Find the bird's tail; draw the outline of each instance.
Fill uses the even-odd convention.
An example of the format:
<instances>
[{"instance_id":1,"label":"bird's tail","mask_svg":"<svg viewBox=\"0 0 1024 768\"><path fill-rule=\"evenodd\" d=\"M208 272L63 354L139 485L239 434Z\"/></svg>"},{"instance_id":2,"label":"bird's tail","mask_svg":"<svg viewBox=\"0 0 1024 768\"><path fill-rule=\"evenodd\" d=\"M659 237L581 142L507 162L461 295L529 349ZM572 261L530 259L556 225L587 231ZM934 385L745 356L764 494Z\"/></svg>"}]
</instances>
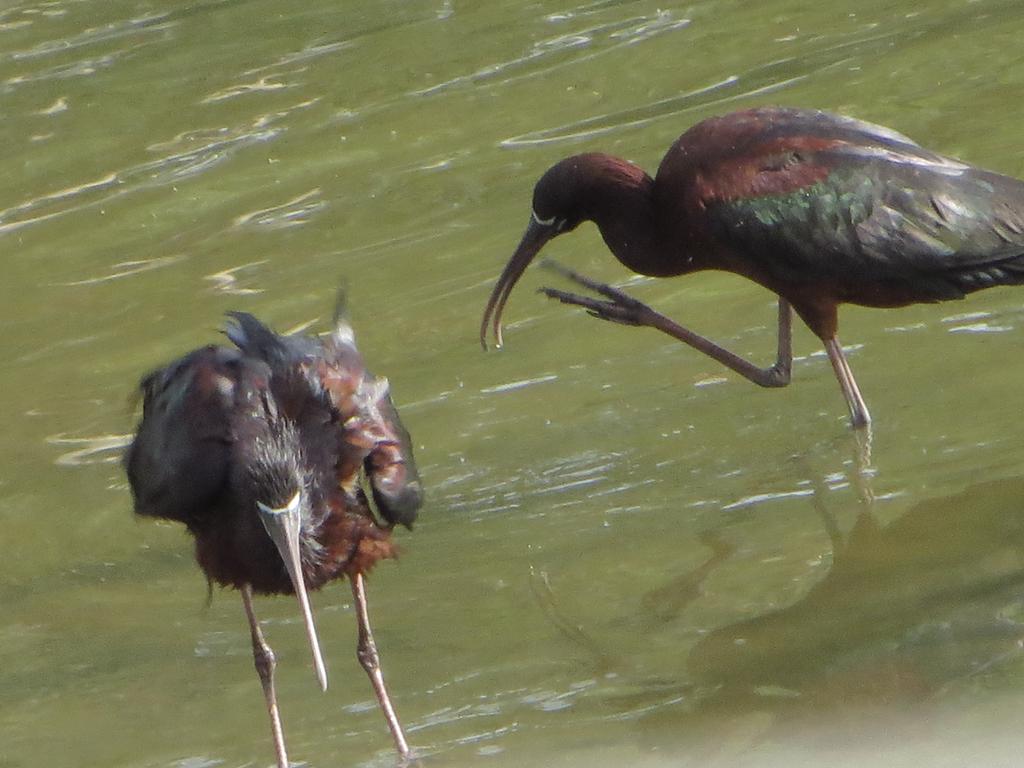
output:
<instances>
[{"instance_id":1,"label":"bird's tail","mask_svg":"<svg viewBox=\"0 0 1024 768\"><path fill-rule=\"evenodd\" d=\"M227 311L229 320L225 325L225 333L232 342L244 353L267 360L275 359L284 353L284 346L280 337L251 314L238 311Z\"/></svg>"}]
</instances>

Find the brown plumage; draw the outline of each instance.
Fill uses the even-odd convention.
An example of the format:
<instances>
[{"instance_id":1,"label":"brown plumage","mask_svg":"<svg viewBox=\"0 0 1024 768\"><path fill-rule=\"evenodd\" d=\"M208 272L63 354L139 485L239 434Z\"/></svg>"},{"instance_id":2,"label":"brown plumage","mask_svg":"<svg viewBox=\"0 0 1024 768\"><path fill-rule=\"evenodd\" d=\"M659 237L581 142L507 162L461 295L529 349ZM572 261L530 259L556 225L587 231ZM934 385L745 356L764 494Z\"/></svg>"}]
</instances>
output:
<instances>
[{"instance_id":1,"label":"brown plumage","mask_svg":"<svg viewBox=\"0 0 1024 768\"><path fill-rule=\"evenodd\" d=\"M724 270L747 277L779 295L777 361L764 369L676 323L616 289L566 270L569 277L605 297L601 299L546 288L547 296L584 307L599 318L623 324L652 327L694 347L761 386L780 387L791 380L791 308L823 342L848 405L854 426L866 426L871 419L838 339L838 307L845 302L880 308L956 299L990 286L1024 284L1024 182L933 153L892 129L820 111L765 106L712 118L691 127L670 146L653 178L636 165L599 152L566 157L547 170L534 187L532 220L490 295L481 324L482 343L491 327L500 346L500 315L516 282L545 243L589 220L595 222L613 255L631 271L660 278L708 269Z\"/></svg>"},{"instance_id":2,"label":"brown plumage","mask_svg":"<svg viewBox=\"0 0 1024 768\"><path fill-rule=\"evenodd\" d=\"M255 659L270 714L279 767L288 765L273 684L274 659L252 610L252 594L294 594L299 598L321 687L326 688L326 676L306 592L347 575L351 583L359 627L358 656L370 677L401 756L410 752L386 691L366 613L363 577L379 560L396 556L390 530L397 522L411 527L423 499L409 438L390 399L387 380L374 378L366 369L348 322L339 318L333 333L325 338L277 335L246 313L231 313L234 321L226 332L237 348L209 346L194 351L143 378L143 416L124 460L138 515L182 521L195 538L197 561L210 581L240 589L251 628ZM365 473L381 521L374 515L360 481Z\"/></svg>"}]
</instances>

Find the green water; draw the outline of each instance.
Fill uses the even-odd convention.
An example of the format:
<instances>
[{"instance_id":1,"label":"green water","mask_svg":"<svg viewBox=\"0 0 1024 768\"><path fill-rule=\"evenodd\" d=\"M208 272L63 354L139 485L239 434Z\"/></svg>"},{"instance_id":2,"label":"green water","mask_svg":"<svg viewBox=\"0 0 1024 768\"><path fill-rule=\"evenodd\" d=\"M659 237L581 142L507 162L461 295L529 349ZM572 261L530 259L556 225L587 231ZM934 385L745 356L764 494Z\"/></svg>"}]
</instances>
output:
<instances>
[{"instance_id":1,"label":"green water","mask_svg":"<svg viewBox=\"0 0 1024 768\"><path fill-rule=\"evenodd\" d=\"M556 277L530 271L507 306L506 350L483 354L475 336L487 294L525 226L533 181L557 158L589 148L614 152L652 169L681 130L707 116L764 102L828 108L889 125L938 150L1011 174L1024 175L1024 8L1010 0L820 3L793 0L553 3L252 1L56 0L0 6L0 405L0 767L268 766L273 754L240 599L218 591L211 604L181 528L135 521L117 457L132 424L133 385L145 370L216 337L224 309L250 310L282 330L310 322L325 328L339 280L349 280L359 341L375 371L389 377L414 441L430 500L398 563L383 563L369 581L370 610L396 706L425 765L1011 765L1018 750L1024 669L1024 448L1020 436L1024 292L994 289L959 303L886 311L845 308L840 332L876 422L871 468L859 477L843 402L817 339L800 327L792 387L762 391L653 332L604 325L533 292ZM394 765L389 739L356 656L349 592L342 583L313 596L332 683L326 695L316 688L297 611L289 599L262 600L258 607L279 658L279 695L292 759L311 765ZM725 274L632 284L644 301L760 362L772 359L775 309L764 289ZM591 226L552 244L545 253L604 280L626 280Z\"/></svg>"}]
</instances>

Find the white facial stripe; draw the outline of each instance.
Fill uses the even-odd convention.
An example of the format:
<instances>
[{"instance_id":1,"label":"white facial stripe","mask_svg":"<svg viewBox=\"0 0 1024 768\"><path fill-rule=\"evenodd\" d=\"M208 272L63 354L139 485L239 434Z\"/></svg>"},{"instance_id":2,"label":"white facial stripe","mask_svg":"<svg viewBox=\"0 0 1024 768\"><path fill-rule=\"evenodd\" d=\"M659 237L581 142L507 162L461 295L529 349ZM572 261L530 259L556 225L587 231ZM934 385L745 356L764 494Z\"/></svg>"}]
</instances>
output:
<instances>
[{"instance_id":1,"label":"white facial stripe","mask_svg":"<svg viewBox=\"0 0 1024 768\"><path fill-rule=\"evenodd\" d=\"M542 219L537 215L536 211L531 211L532 217L535 222L543 226L550 226L556 221L556 216L553 216L547 219Z\"/></svg>"},{"instance_id":2,"label":"white facial stripe","mask_svg":"<svg viewBox=\"0 0 1024 768\"><path fill-rule=\"evenodd\" d=\"M259 501L255 502L262 513L270 515L279 515L297 510L299 508L301 500L301 491L297 491L284 508L271 508Z\"/></svg>"}]
</instances>

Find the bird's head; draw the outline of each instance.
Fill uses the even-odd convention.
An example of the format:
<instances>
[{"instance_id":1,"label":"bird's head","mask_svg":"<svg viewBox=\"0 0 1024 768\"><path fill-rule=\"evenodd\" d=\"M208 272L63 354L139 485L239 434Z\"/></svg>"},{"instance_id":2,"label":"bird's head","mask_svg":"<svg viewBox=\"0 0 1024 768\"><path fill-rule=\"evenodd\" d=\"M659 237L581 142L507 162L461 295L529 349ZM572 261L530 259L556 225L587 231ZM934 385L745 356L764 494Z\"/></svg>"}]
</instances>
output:
<instances>
[{"instance_id":1,"label":"bird's head","mask_svg":"<svg viewBox=\"0 0 1024 768\"><path fill-rule=\"evenodd\" d=\"M252 442L252 459L249 469L252 492L258 516L281 557L296 595L299 601L313 654L315 670L321 686L326 691L327 679L317 636L313 622L303 568L302 551L320 546L312 537L309 483L304 468L304 458L297 430L288 420L270 419L267 432Z\"/></svg>"},{"instance_id":2,"label":"bird's head","mask_svg":"<svg viewBox=\"0 0 1024 768\"><path fill-rule=\"evenodd\" d=\"M261 516L293 510L304 522L310 519L306 489L308 483L304 465L305 461L297 430L290 421L278 418L270 420L264 433L252 440L249 445L248 479L257 510Z\"/></svg>"},{"instance_id":3,"label":"bird's head","mask_svg":"<svg viewBox=\"0 0 1024 768\"><path fill-rule=\"evenodd\" d=\"M547 229L550 238L573 230L587 218L584 211L594 154L569 157L555 164L544 173L535 185L533 193L531 223Z\"/></svg>"},{"instance_id":4,"label":"bird's head","mask_svg":"<svg viewBox=\"0 0 1024 768\"><path fill-rule=\"evenodd\" d=\"M487 325L492 324L496 345L502 346L502 337L500 319L505 304L515 284L535 257L547 242L559 235L573 230L590 217L588 207L594 174L604 156L595 154L584 154L565 158L554 165L543 174L534 187L531 217L521 241L499 278L487 303L480 330L481 343L486 348Z\"/></svg>"},{"instance_id":5,"label":"bird's head","mask_svg":"<svg viewBox=\"0 0 1024 768\"><path fill-rule=\"evenodd\" d=\"M270 420L267 431L249 442L250 457L247 480L256 512L270 538L277 547L296 592L303 588L301 553L308 550L311 542L312 524L309 485L304 467L304 459L296 428L289 422Z\"/></svg>"}]
</instances>

